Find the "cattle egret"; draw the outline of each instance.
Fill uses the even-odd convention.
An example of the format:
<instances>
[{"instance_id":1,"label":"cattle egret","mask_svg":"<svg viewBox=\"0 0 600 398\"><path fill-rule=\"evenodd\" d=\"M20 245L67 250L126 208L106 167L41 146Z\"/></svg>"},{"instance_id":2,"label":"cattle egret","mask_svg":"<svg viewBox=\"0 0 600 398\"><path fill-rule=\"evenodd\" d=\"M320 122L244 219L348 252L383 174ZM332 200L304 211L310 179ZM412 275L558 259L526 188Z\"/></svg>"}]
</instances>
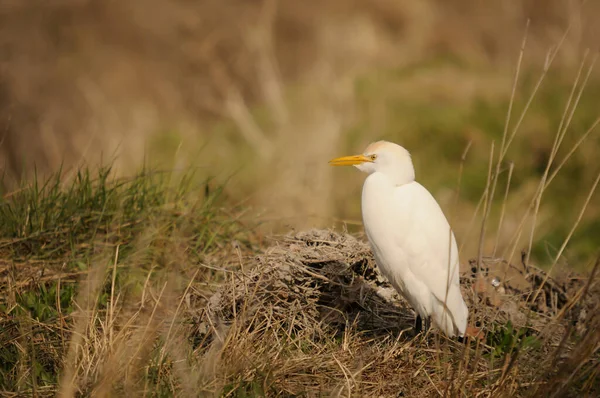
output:
<instances>
[{"instance_id":1,"label":"cattle egret","mask_svg":"<svg viewBox=\"0 0 600 398\"><path fill-rule=\"evenodd\" d=\"M464 336L467 326L468 310L460 291L458 251L454 235L440 207L433 197L422 185L415 181L414 169L409 152L399 145L384 140L369 145L363 154L337 158L330 161L330 165L339 166L351 165L368 174L362 189L362 213L364 228L373 251L376 263L384 275L399 293L403 295L417 313L415 327L417 333L421 331L425 322L425 329L429 327L430 320L450 337L457 335Z\"/></svg>"}]
</instances>

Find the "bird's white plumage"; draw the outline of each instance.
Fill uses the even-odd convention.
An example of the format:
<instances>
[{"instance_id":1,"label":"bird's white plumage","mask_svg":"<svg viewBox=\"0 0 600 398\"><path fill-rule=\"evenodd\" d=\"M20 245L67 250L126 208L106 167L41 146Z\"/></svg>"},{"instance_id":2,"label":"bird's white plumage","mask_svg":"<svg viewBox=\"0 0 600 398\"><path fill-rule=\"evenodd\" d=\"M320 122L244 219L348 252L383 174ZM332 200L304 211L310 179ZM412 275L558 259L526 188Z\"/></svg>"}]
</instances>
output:
<instances>
[{"instance_id":1,"label":"bird's white plumage","mask_svg":"<svg viewBox=\"0 0 600 398\"><path fill-rule=\"evenodd\" d=\"M431 194L420 184L414 180L414 169L408 152L400 146L389 142L381 141L370 145L363 155L333 159L332 164L352 164L369 175L364 182L362 194L362 213L364 226L378 266L389 281L407 300L422 318L431 317L433 323L449 336L464 335L467 327L468 310L461 293L459 283L459 266L457 245L449 224L440 207Z\"/></svg>"}]
</instances>

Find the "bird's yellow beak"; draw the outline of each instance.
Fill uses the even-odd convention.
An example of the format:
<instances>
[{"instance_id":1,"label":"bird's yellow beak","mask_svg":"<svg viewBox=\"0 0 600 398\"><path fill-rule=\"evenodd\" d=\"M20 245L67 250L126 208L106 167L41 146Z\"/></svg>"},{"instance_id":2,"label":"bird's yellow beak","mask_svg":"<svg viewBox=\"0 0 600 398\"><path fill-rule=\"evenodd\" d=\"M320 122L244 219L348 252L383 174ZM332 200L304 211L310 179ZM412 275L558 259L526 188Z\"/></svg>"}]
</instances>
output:
<instances>
[{"instance_id":1,"label":"bird's yellow beak","mask_svg":"<svg viewBox=\"0 0 600 398\"><path fill-rule=\"evenodd\" d=\"M346 156L333 159L329 161L329 164L333 166L348 166L361 164L367 162L372 162L371 158L363 155L354 155L350 156Z\"/></svg>"}]
</instances>

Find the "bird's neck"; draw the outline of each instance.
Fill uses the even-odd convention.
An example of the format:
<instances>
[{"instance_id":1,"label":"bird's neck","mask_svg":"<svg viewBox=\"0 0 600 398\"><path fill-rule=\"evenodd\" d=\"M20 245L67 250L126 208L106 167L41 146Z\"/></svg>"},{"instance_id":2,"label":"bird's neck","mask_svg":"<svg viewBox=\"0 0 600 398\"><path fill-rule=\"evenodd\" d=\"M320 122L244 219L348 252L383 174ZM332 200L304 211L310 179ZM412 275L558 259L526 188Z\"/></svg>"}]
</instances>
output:
<instances>
[{"instance_id":1,"label":"bird's neck","mask_svg":"<svg viewBox=\"0 0 600 398\"><path fill-rule=\"evenodd\" d=\"M382 173L389 181L391 185L396 186L401 186L415 181L415 174L414 169L411 164L411 166L407 167L395 168L394 170L390 170Z\"/></svg>"}]
</instances>

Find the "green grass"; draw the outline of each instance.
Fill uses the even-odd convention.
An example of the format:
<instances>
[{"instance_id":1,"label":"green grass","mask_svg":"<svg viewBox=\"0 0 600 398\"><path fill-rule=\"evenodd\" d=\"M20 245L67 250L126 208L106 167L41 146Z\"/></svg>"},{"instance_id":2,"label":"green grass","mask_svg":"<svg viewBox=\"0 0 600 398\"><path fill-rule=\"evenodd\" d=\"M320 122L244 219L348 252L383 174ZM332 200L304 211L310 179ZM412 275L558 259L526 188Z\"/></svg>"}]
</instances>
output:
<instances>
[{"instance_id":1,"label":"green grass","mask_svg":"<svg viewBox=\"0 0 600 398\"><path fill-rule=\"evenodd\" d=\"M14 261L39 260L66 261L69 269L85 267L81 260L88 259L101 245L120 246L123 254L132 250L136 239L141 233L157 223L167 230L161 231L168 235L175 228L185 227L196 236L193 247L199 255L210 252L222 236L226 236L236 228L236 221L225 222L215 220L213 203L222 199L223 192L221 186L211 187L211 180L197 182L192 174L182 176L175 186L171 186L174 175L167 172L144 172L132 178L110 179L110 168L103 168L93 174L88 170L79 171L69 182L62 182L60 173L40 185L36 179L32 184L3 197L0 203L0 228L1 250Z\"/></svg>"},{"instance_id":2,"label":"green grass","mask_svg":"<svg viewBox=\"0 0 600 398\"><path fill-rule=\"evenodd\" d=\"M511 354L516 350L539 349L541 343L537 337L528 328L524 327L516 329L510 320L505 325L497 324L493 326L492 330L487 336L487 344L493 348L490 354L494 357L505 357Z\"/></svg>"},{"instance_id":3,"label":"green grass","mask_svg":"<svg viewBox=\"0 0 600 398\"><path fill-rule=\"evenodd\" d=\"M69 180L59 174L42 183L37 181L3 197L0 203L0 251L5 265L0 302L0 391L32 391L56 386L73 325L72 312L77 309L74 303L78 294L82 294L80 281L91 268L101 266L104 281L94 303L98 311L108 311L112 291L118 290L123 297L134 297L142 291L149 270L154 270L151 281L163 281L173 269L184 270L199 263L232 240L237 239L243 249L253 245L249 239L251 230L233 215L238 210L229 207L226 214L220 207L225 199L221 187L207 180L201 180L190 174L179 176L175 174L145 171L132 178L118 179L111 177L109 167L95 172L81 170ZM186 245L186 264L175 263L170 257L179 245ZM111 282L111 259L117 249L119 256L113 282ZM23 374L30 374L24 381Z\"/></svg>"}]
</instances>

